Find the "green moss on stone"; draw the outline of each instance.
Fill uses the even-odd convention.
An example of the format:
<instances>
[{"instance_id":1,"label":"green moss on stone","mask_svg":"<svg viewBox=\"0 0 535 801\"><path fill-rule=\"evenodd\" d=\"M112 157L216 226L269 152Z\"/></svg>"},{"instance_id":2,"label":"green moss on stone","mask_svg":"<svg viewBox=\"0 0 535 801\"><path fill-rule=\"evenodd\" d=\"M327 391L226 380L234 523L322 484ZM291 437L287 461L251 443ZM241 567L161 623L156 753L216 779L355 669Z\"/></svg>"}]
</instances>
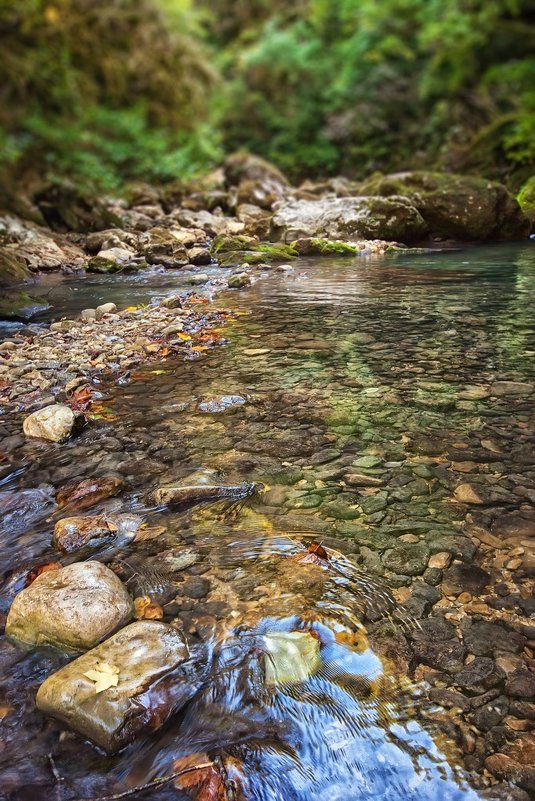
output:
<instances>
[{"instance_id":1,"label":"green moss on stone","mask_svg":"<svg viewBox=\"0 0 535 801\"><path fill-rule=\"evenodd\" d=\"M535 176L532 176L522 187L517 196L517 200L522 210L531 222L532 224L535 223Z\"/></svg>"},{"instance_id":2,"label":"green moss on stone","mask_svg":"<svg viewBox=\"0 0 535 801\"><path fill-rule=\"evenodd\" d=\"M320 255L347 256L354 256L360 251L356 245L340 241L335 241L319 238L309 238L297 240L292 245L299 255L308 256Z\"/></svg>"}]
</instances>

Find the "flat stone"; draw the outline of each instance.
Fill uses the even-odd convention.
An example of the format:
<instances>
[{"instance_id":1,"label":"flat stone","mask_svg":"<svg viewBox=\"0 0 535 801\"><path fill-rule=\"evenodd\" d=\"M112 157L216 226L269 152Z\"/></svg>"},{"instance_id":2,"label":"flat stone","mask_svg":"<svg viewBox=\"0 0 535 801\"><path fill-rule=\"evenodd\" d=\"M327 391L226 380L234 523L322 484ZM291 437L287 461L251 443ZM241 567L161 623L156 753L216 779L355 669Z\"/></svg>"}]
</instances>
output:
<instances>
[{"instance_id":1,"label":"flat stone","mask_svg":"<svg viewBox=\"0 0 535 801\"><path fill-rule=\"evenodd\" d=\"M69 553L89 545L98 545L103 542L116 539L123 542L133 539L143 520L139 516L124 514L126 515L100 516L78 516L63 518L55 523L53 538L53 543L56 548L64 553Z\"/></svg>"},{"instance_id":2,"label":"flat stone","mask_svg":"<svg viewBox=\"0 0 535 801\"><path fill-rule=\"evenodd\" d=\"M351 486L376 487L380 487L384 485L384 480L378 477L359 473L351 473L344 476L344 481Z\"/></svg>"},{"instance_id":3,"label":"flat stone","mask_svg":"<svg viewBox=\"0 0 535 801\"><path fill-rule=\"evenodd\" d=\"M500 516L494 521L491 527L492 534L500 538L518 537L535 538L535 513L512 512Z\"/></svg>"},{"instance_id":4,"label":"flat stone","mask_svg":"<svg viewBox=\"0 0 535 801\"><path fill-rule=\"evenodd\" d=\"M33 583L16 596L9 612L6 625L6 635L30 645L50 645L78 650L85 650L93 646L131 618L133 609L132 600L121 580L107 567L96 560L72 564L57 570L45 572L36 578Z\"/></svg>"},{"instance_id":5,"label":"flat stone","mask_svg":"<svg viewBox=\"0 0 535 801\"><path fill-rule=\"evenodd\" d=\"M510 696L524 700L531 699L535 699L535 674L525 668L521 668L512 672L508 677L506 684L506 692Z\"/></svg>"},{"instance_id":6,"label":"flat stone","mask_svg":"<svg viewBox=\"0 0 535 801\"><path fill-rule=\"evenodd\" d=\"M458 595L463 591L467 591L473 595L480 595L490 581L490 575L476 564L457 563L448 568L443 575L444 582L455 589Z\"/></svg>"},{"instance_id":7,"label":"flat stone","mask_svg":"<svg viewBox=\"0 0 535 801\"><path fill-rule=\"evenodd\" d=\"M439 552L431 556L428 562L428 567L430 568L445 569L450 565L452 557L449 552Z\"/></svg>"},{"instance_id":8,"label":"flat stone","mask_svg":"<svg viewBox=\"0 0 535 801\"><path fill-rule=\"evenodd\" d=\"M197 692L201 682L188 665L189 652L182 634L172 626L157 621L140 621L131 624L101 644L51 675L39 688L36 699L37 707L43 712L60 720L110 753L117 751L144 731L155 731ZM104 663L117 671L118 684L95 693L95 682L84 674L99 668Z\"/></svg>"},{"instance_id":9,"label":"flat stone","mask_svg":"<svg viewBox=\"0 0 535 801\"><path fill-rule=\"evenodd\" d=\"M200 599L205 597L210 590L210 581L204 577L198 576L192 576L181 586L180 590L181 594L194 599Z\"/></svg>"},{"instance_id":10,"label":"flat stone","mask_svg":"<svg viewBox=\"0 0 535 801\"><path fill-rule=\"evenodd\" d=\"M474 484L464 483L455 488L453 495L455 499L461 503L475 505L485 505L489 503L487 493L480 487Z\"/></svg>"},{"instance_id":11,"label":"flat stone","mask_svg":"<svg viewBox=\"0 0 535 801\"><path fill-rule=\"evenodd\" d=\"M511 631L506 629L501 625L484 621L475 621L464 634L464 640L467 647L471 653L480 656L488 656L502 652L511 653L521 653L526 642L526 638L517 632Z\"/></svg>"},{"instance_id":12,"label":"flat stone","mask_svg":"<svg viewBox=\"0 0 535 801\"><path fill-rule=\"evenodd\" d=\"M61 488L56 495L56 501L60 507L79 510L83 510L117 494L124 488L124 482L120 477L111 475L109 476L102 476L71 483Z\"/></svg>"},{"instance_id":13,"label":"flat stone","mask_svg":"<svg viewBox=\"0 0 535 801\"><path fill-rule=\"evenodd\" d=\"M34 438L40 438L55 442L60 442L68 438L72 433L75 423L75 414L69 406L62 404L54 404L45 407L33 413L26 417L23 423L23 431L26 436Z\"/></svg>"},{"instance_id":14,"label":"flat stone","mask_svg":"<svg viewBox=\"0 0 535 801\"><path fill-rule=\"evenodd\" d=\"M386 554L383 561L386 568L396 573L413 576L422 574L427 567L429 556L429 551L425 543L420 543L410 544L406 544L396 545L393 549Z\"/></svg>"},{"instance_id":15,"label":"flat stone","mask_svg":"<svg viewBox=\"0 0 535 801\"><path fill-rule=\"evenodd\" d=\"M487 657L476 657L473 661L457 673L455 679L455 683L463 689L472 694L480 694L500 684L503 680L505 676L505 672L495 664L493 660Z\"/></svg>"},{"instance_id":16,"label":"flat stone","mask_svg":"<svg viewBox=\"0 0 535 801\"><path fill-rule=\"evenodd\" d=\"M534 390L534 385L530 383L507 381L498 381L500 382L495 382L491 385L490 390L491 395L498 397L513 395L514 396L531 394Z\"/></svg>"}]
</instances>

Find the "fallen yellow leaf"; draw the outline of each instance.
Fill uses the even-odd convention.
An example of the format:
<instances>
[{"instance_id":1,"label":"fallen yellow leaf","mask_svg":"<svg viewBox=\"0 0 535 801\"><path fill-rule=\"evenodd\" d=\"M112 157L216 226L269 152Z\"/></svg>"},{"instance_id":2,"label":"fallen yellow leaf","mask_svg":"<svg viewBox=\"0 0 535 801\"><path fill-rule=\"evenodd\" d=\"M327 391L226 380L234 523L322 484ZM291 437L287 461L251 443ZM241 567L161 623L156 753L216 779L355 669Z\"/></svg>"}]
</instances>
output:
<instances>
[{"instance_id":1,"label":"fallen yellow leaf","mask_svg":"<svg viewBox=\"0 0 535 801\"><path fill-rule=\"evenodd\" d=\"M193 338L189 335L184 333L179 333L178 332L177 337L183 341L189 341Z\"/></svg>"},{"instance_id":2,"label":"fallen yellow leaf","mask_svg":"<svg viewBox=\"0 0 535 801\"><path fill-rule=\"evenodd\" d=\"M119 681L119 668L116 667L105 662L97 662L95 668L88 671L82 675L95 682L95 693L97 694L113 686L117 686Z\"/></svg>"}]
</instances>

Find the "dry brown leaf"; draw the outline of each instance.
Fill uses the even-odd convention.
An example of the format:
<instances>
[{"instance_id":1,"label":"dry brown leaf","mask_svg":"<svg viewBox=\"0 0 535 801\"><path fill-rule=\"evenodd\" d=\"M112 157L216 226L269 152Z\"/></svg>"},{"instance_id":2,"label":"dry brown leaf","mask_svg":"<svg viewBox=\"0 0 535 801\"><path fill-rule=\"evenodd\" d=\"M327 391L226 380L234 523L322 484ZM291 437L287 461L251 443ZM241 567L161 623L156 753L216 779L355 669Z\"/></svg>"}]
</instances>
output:
<instances>
[{"instance_id":1,"label":"dry brown leaf","mask_svg":"<svg viewBox=\"0 0 535 801\"><path fill-rule=\"evenodd\" d=\"M14 707L7 705L0 705L0 720L7 716L10 712L14 711Z\"/></svg>"},{"instance_id":2,"label":"dry brown leaf","mask_svg":"<svg viewBox=\"0 0 535 801\"><path fill-rule=\"evenodd\" d=\"M173 767L174 772L191 768L195 768L196 765L205 765L176 778L174 784L178 789L195 790L193 797L196 801L226 801L227 795L220 775L214 764L206 765L210 761L206 753L194 753L175 761Z\"/></svg>"},{"instance_id":3,"label":"dry brown leaf","mask_svg":"<svg viewBox=\"0 0 535 801\"><path fill-rule=\"evenodd\" d=\"M147 526L146 524L142 524L137 531L135 536L133 542L141 542L150 540L155 539L165 533L166 529L164 526Z\"/></svg>"},{"instance_id":4,"label":"dry brown leaf","mask_svg":"<svg viewBox=\"0 0 535 801\"><path fill-rule=\"evenodd\" d=\"M163 609L159 604L151 600L150 596L141 596L134 599L134 617L139 620L144 619L163 619Z\"/></svg>"}]
</instances>

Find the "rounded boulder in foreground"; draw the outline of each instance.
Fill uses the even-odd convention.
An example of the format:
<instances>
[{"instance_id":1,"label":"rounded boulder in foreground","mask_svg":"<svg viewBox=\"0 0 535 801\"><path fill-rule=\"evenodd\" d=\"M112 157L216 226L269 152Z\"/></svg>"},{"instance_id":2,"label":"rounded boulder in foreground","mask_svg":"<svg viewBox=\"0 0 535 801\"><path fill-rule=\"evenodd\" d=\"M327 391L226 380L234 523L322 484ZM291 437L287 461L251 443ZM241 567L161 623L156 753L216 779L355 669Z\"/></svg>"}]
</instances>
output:
<instances>
[{"instance_id":1,"label":"rounded boulder in foreground","mask_svg":"<svg viewBox=\"0 0 535 801\"><path fill-rule=\"evenodd\" d=\"M29 645L50 645L78 650L88 650L132 618L133 606L132 599L121 581L107 566L95 561L88 561L69 565L60 569L43 573L29 586L16 596L9 612L6 625L6 635Z\"/></svg>"},{"instance_id":2,"label":"rounded boulder in foreground","mask_svg":"<svg viewBox=\"0 0 535 801\"><path fill-rule=\"evenodd\" d=\"M23 430L25 435L29 437L45 439L54 442L60 442L68 438L72 433L75 423L75 414L69 406L62 404L53 404L30 414L23 422Z\"/></svg>"}]
</instances>

